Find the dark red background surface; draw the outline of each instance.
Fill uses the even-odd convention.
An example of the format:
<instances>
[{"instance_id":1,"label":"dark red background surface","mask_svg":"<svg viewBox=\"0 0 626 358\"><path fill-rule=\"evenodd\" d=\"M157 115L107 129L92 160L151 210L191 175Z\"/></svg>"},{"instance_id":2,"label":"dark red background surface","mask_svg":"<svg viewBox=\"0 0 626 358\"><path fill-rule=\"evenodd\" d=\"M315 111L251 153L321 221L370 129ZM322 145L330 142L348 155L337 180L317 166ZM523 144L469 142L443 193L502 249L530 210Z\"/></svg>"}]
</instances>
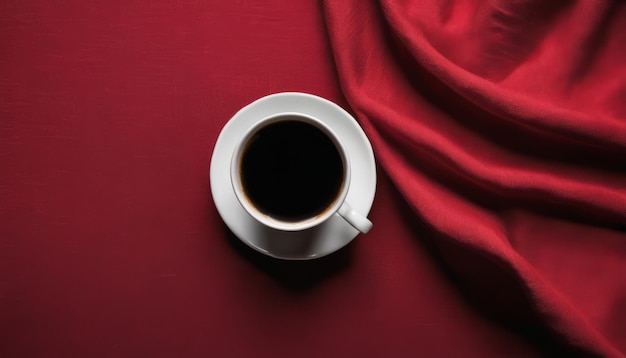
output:
<instances>
[{"instance_id":1,"label":"dark red background surface","mask_svg":"<svg viewBox=\"0 0 626 358\"><path fill-rule=\"evenodd\" d=\"M371 216L375 229L336 254L313 262L284 262L263 257L240 244L224 226L211 199L209 187L209 159L220 129L239 108L266 94L283 91L303 91L325 97L349 109L341 93L320 4L314 1L236 1L128 1L94 2L1 1L0 6L0 356L331 356L532 356L561 349L548 335L492 316L466 295L432 249L405 203L382 170Z\"/></svg>"}]
</instances>

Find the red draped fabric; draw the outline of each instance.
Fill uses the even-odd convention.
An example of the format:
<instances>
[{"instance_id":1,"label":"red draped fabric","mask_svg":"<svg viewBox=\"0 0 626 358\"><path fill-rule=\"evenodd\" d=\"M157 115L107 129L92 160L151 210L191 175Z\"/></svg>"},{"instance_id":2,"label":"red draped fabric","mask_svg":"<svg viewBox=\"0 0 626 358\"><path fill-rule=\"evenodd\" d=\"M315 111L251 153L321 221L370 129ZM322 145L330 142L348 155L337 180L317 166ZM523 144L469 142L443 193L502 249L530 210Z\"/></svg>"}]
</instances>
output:
<instances>
[{"instance_id":1,"label":"red draped fabric","mask_svg":"<svg viewBox=\"0 0 626 358\"><path fill-rule=\"evenodd\" d=\"M513 1L434 0L326 1L324 5L327 26L342 90L373 143L379 161L412 209L415 220L458 281L460 289L489 315L516 328L521 334L536 335L556 342L568 352L619 357L626 351L626 152L626 2L593 1Z\"/></svg>"}]
</instances>

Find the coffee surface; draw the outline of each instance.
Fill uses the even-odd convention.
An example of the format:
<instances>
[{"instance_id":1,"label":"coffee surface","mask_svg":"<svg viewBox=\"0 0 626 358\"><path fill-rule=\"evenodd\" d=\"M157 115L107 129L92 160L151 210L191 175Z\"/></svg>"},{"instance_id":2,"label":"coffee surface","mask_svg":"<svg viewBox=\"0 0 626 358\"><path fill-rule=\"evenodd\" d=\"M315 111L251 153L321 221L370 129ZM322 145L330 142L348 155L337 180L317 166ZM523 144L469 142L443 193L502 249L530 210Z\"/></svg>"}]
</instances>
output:
<instances>
[{"instance_id":1,"label":"coffee surface","mask_svg":"<svg viewBox=\"0 0 626 358\"><path fill-rule=\"evenodd\" d=\"M344 172L342 161L338 149L327 135L315 126L301 121L289 120L273 123L263 128L253 135L244 151L240 165L243 188L251 203L261 212L278 220L295 222L314 217L329 207L337 197L341 188Z\"/></svg>"}]
</instances>

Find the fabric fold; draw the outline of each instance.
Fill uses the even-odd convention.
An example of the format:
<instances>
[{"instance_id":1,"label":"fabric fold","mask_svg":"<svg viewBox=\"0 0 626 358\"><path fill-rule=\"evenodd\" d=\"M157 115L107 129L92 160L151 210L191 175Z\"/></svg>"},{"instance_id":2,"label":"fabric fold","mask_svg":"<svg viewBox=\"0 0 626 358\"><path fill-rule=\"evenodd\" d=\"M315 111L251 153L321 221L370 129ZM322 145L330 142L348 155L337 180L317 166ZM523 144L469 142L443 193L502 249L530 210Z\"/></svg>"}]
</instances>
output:
<instances>
[{"instance_id":1,"label":"fabric fold","mask_svg":"<svg viewBox=\"0 0 626 358\"><path fill-rule=\"evenodd\" d=\"M486 314L499 316L522 333L543 332L540 340L562 352L583 355L622 356L626 349L626 338L615 330L614 315L625 311L623 294L626 283L626 95L626 46L626 31L626 4L594 2L487 1L353 1L340 2L324 1L326 22L340 82L347 100L372 142L379 162L408 203L442 261L459 279L460 291L469 296L479 297ZM599 272L597 280L588 279L587 270ZM580 258L591 263L592 267L579 267ZM591 257L592 253L613 257L605 260ZM476 270L475 262L486 262L484 270ZM605 292L590 297L588 290Z\"/></svg>"}]
</instances>

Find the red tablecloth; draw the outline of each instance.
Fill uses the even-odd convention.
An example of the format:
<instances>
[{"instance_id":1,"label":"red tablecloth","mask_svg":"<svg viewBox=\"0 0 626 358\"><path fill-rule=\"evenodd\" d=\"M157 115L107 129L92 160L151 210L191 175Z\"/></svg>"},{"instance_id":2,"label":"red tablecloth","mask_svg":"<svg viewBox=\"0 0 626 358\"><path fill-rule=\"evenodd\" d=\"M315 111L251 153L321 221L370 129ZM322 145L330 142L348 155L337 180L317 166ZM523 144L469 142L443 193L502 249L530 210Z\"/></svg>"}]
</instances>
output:
<instances>
[{"instance_id":1,"label":"red tablecloth","mask_svg":"<svg viewBox=\"0 0 626 358\"><path fill-rule=\"evenodd\" d=\"M215 209L209 190L209 160L220 129L239 108L266 94L283 91L302 91L328 98L349 110L358 103L351 91L343 98L324 15L332 18L330 30L338 31L349 13L311 1L180 1L84 1L0 1L0 357L247 356L269 357L282 356L530 356L561 353L598 353L587 346L573 343L533 312L532 296L509 270L494 270L493 260L464 252L468 248L441 239L407 201L407 189L387 179L393 170L381 138L375 138L375 149L387 162L379 168L378 189L371 216L375 228L332 256L306 263L273 260L248 249L228 231ZM568 251L568 264L590 265L584 270L564 265L560 276L567 281L557 286L567 293L581 278L583 284L601 276L626 279L623 262L626 238L613 217L606 226L599 218L597 232L604 240L586 252ZM533 237L546 241L545 251L532 251L530 262L547 265L562 245L579 245L576 224L559 225L556 233L541 222L544 211L507 211L511 233L522 243ZM626 349L624 334L626 288L616 289L609 306L584 306L584 302L600 302L592 285L583 300L584 317L615 317L598 329L613 349L598 350L608 355ZM465 264L465 276L454 263L456 256ZM359 120L372 119L357 107ZM472 199L470 186L459 189ZM520 307L519 315L511 314L511 307ZM339 78L349 80L342 70Z\"/></svg>"}]
</instances>

